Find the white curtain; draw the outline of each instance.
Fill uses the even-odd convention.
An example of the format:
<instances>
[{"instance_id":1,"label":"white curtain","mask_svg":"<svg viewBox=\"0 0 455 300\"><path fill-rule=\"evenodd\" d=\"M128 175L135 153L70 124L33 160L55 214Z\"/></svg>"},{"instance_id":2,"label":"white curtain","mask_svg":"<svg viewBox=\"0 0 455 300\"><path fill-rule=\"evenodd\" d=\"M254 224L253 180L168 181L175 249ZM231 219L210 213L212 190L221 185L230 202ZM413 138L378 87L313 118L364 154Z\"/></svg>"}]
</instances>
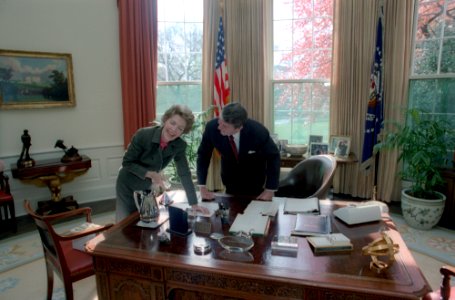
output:
<instances>
[{"instance_id":1,"label":"white curtain","mask_svg":"<svg viewBox=\"0 0 455 300\"><path fill-rule=\"evenodd\" d=\"M381 4L384 4L384 100L385 106L384 119L399 119L397 107L406 106L409 65L411 52L412 22L414 10L414 0L336 0L335 4L334 23L333 68L332 77L330 135L351 135L351 149L360 161L362 151L364 126L369 94L370 73L376 38L376 27ZM334 179L334 192L338 193L349 194L356 197L368 198L372 197L374 183L374 168L368 172L362 171L360 162L351 164L339 164L337 173ZM396 161L396 152L380 154L378 176L378 193L377 198L384 201L398 200L399 181L396 175L398 168Z\"/></svg>"}]
</instances>

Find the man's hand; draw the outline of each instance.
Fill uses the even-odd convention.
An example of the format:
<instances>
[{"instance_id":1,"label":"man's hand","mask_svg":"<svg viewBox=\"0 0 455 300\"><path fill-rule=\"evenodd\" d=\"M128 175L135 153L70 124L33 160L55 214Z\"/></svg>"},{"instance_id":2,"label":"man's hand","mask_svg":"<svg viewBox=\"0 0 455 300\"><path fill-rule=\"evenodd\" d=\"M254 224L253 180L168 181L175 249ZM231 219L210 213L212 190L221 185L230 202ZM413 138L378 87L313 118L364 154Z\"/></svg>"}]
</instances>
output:
<instances>
[{"instance_id":1,"label":"man's hand","mask_svg":"<svg viewBox=\"0 0 455 300\"><path fill-rule=\"evenodd\" d=\"M207 191L209 190L205 187L207 186L200 186L200 192L202 200L211 200L215 199L215 194L213 192Z\"/></svg>"},{"instance_id":2,"label":"man's hand","mask_svg":"<svg viewBox=\"0 0 455 300\"><path fill-rule=\"evenodd\" d=\"M272 201L272 199L274 195L274 191L268 190L264 190L256 199L264 201Z\"/></svg>"},{"instance_id":3,"label":"man's hand","mask_svg":"<svg viewBox=\"0 0 455 300\"><path fill-rule=\"evenodd\" d=\"M192 205L191 208L193 212L201 212L203 214L209 214L209 212L210 212L208 208L202 206L196 205Z\"/></svg>"}]
</instances>

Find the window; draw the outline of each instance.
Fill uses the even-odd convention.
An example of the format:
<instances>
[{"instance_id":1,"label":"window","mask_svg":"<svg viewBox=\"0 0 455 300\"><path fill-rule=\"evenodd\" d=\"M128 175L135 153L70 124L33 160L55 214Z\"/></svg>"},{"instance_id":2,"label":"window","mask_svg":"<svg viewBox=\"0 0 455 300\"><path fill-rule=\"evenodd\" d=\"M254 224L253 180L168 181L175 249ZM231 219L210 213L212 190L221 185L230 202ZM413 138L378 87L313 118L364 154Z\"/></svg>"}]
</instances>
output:
<instances>
[{"instance_id":1,"label":"window","mask_svg":"<svg viewBox=\"0 0 455 300\"><path fill-rule=\"evenodd\" d=\"M165 110L173 104L185 104L195 113L201 112L202 108L202 48L203 26L203 0L158 0L158 71L157 94L157 118L163 114Z\"/></svg>"},{"instance_id":2,"label":"window","mask_svg":"<svg viewBox=\"0 0 455 300\"><path fill-rule=\"evenodd\" d=\"M326 142L329 138L329 118L330 84L332 61L333 7L333 0L273 0L273 77L274 131L280 139L287 139L289 143L307 144L311 135L322 135Z\"/></svg>"},{"instance_id":3,"label":"window","mask_svg":"<svg viewBox=\"0 0 455 300\"><path fill-rule=\"evenodd\" d=\"M411 76L409 86L409 107L419 108L429 113L429 117L444 119L453 123L452 128L455 128L455 0L419 0L417 4L414 41L413 56L411 68Z\"/></svg>"}]
</instances>

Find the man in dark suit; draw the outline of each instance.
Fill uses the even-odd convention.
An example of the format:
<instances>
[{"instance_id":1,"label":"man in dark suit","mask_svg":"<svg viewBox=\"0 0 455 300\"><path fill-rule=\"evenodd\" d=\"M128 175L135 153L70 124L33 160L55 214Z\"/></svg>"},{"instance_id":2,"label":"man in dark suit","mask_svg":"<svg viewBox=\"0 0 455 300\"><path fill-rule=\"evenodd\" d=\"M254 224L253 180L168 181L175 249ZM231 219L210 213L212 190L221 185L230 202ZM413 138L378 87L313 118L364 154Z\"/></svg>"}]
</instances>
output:
<instances>
[{"instance_id":1,"label":"man in dark suit","mask_svg":"<svg viewBox=\"0 0 455 300\"><path fill-rule=\"evenodd\" d=\"M201 143L198 149L197 168L198 183L200 187L202 199L214 199L214 194L205 187L210 161L215 147L221 155L221 178L228 194L251 196L261 200L272 200L274 192L278 188L280 168L280 156L278 148L271 138L268 130L260 123L249 118L246 110L238 103L230 103L224 107L220 118L216 118L207 122Z\"/></svg>"}]
</instances>

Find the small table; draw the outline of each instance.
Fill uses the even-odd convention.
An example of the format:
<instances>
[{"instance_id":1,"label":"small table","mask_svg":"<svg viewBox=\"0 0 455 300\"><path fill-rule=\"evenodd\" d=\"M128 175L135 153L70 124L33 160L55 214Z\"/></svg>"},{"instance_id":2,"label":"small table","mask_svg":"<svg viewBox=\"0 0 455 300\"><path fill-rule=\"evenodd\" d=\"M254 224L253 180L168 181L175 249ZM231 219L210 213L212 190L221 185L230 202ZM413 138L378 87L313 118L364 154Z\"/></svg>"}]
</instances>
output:
<instances>
[{"instance_id":1,"label":"small table","mask_svg":"<svg viewBox=\"0 0 455 300\"><path fill-rule=\"evenodd\" d=\"M91 159L87 156L83 155L81 160L62 162L60 158L38 161L34 166L28 167L23 167L19 168L15 164L11 166L12 176L20 180L25 183L30 183L39 186L47 186L51 193L51 200L47 201L40 201L38 204L38 208L37 212L44 215L65 211L78 208L77 202L70 195L61 199L61 184L72 181L75 178L86 173L91 166Z\"/></svg>"}]
</instances>

